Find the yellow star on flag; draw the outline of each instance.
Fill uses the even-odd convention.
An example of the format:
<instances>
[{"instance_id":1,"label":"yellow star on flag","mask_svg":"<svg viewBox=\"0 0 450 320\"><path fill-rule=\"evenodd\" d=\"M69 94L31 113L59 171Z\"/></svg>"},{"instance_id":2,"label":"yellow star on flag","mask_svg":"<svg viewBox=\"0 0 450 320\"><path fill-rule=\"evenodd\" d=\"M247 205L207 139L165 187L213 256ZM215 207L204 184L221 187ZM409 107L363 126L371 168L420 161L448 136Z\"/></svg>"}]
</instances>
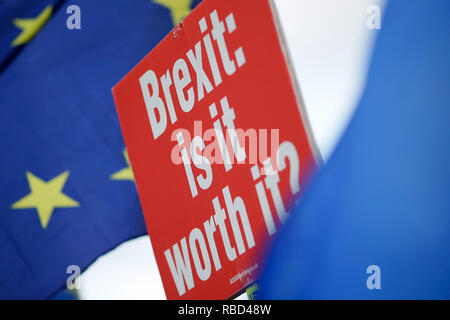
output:
<instances>
[{"instance_id":1,"label":"yellow star on flag","mask_svg":"<svg viewBox=\"0 0 450 320\"><path fill-rule=\"evenodd\" d=\"M190 13L191 9L192 0L154 0L152 1L163 6L169 9L170 10L174 26L176 25L185 17Z\"/></svg>"},{"instance_id":2,"label":"yellow star on flag","mask_svg":"<svg viewBox=\"0 0 450 320\"><path fill-rule=\"evenodd\" d=\"M45 24L50 17L53 9L52 5L48 5L36 18L25 18L23 19L17 18L13 20L13 24L17 27L23 31L14 39L11 45L14 47L20 45L22 45L30 41L39 31Z\"/></svg>"},{"instance_id":3,"label":"yellow star on flag","mask_svg":"<svg viewBox=\"0 0 450 320\"><path fill-rule=\"evenodd\" d=\"M122 169L111 175L111 179L114 180L129 180L134 181L134 177L133 172L131 168L127 151L124 148L123 154L127 164L127 167Z\"/></svg>"},{"instance_id":4,"label":"yellow star on flag","mask_svg":"<svg viewBox=\"0 0 450 320\"><path fill-rule=\"evenodd\" d=\"M79 207L79 203L61 192L69 176L69 171L66 171L47 182L44 181L30 172L26 173L31 192L27 195L16 202L12 206L13 209L29 209L34 208L37 210L41 225L44 230L47 226L55 208L60 208Z\"/></svg>"}]
</instances>

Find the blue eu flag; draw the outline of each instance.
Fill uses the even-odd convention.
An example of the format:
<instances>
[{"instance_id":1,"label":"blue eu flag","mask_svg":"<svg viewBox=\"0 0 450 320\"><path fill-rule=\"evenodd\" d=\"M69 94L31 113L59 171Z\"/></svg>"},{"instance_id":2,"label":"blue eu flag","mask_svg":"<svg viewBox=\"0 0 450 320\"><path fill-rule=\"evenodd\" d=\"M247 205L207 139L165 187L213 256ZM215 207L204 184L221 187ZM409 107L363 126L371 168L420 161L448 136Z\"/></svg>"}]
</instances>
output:
<instances>
[{"instance_id":1,"label":"blue eu flag","mask_svg":"<svg viewBox=\"0 0 450 320\"><path fill-rule=\"evenodd\" d=\"M396 0L389 2L375 49L366 89L355 115L332 157L306 192L301 202L276 240L261 285L261 298L309 299L450 299L450 293L450 105L450 24L447 16L450 9L449 0L417 1Z\"/></svg>"},{"instance_id":2,"label":"blue eu flag","mask_svg":"<svg viewBox=\"0 0 450 320\"><path fill-rule=\"evenodd\" d=\"M126 240L145 234L146 230L110 89L135 65L186 15L197 2L190 0L106 0L48 1L5 0L0 3L0 149L2 154L0 163L0 298L48 298L63 288L66 283L68 266L75 265L83 270L99 256Z\"/></svg>"}]
</instances>

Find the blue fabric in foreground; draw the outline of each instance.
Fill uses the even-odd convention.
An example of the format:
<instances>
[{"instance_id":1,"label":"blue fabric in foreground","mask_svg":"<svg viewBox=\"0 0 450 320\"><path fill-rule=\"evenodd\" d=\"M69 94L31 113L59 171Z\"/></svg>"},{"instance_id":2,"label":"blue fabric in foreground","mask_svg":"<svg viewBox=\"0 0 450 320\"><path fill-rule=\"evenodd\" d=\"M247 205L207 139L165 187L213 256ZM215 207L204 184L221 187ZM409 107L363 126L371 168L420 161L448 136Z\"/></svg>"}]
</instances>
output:
<instances>
[{"instance_id":1,"label":"blue fabric in foreground","mask_svg":"<svg viewBox=\"0 0 450 320\"><path fill-rule=\"evenodd\" d=\"M365 91L353 119L331 158L312 183L290 219L275 240L267 262L261 284L261 299L450 299L450 155L450 23L447 16L450 9L450 2L446 0L426 1L394 0L388 4L376 45ZM367 278L372 286L378 273L381 289L368 290ZM370 265L380 266L380 273L366 272Z\"/></svg>"}]
</instances>

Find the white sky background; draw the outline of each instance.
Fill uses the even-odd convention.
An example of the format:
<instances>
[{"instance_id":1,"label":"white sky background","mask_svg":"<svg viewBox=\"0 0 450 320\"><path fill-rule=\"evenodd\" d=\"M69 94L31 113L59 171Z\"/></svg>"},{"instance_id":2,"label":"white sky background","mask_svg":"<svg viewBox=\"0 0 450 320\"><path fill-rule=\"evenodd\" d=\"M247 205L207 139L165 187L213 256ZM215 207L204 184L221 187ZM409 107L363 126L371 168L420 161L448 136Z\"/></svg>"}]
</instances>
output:
<instances>
[{"instance_id":1,"label":"white sky background","mask_svg":"<svg viewBox=\"0 0 450 320\"><path fill-rule=\"evenodd\" d=\"M382 5L385 0L275 0L289 48L315 137L324 160L328 158L343 131L355 108L364 85L365 77L372 47L377 31L367 29L366 22L369 16L366 11L370 5ZM125 243L97 260L81 277L80 295L82 299L165 299L164 291L149 239L145 236Z\"/></svg>"}]
</instances>

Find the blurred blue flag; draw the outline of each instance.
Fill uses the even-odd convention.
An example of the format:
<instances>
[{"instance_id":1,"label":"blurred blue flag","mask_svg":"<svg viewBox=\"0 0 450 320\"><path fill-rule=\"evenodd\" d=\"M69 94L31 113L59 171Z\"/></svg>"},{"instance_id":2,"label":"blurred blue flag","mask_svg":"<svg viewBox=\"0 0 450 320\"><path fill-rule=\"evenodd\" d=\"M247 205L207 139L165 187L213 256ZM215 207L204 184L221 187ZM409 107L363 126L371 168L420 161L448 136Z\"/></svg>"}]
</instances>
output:
<instances>
[{"instance_id":1,"label":"blurred blue flag","mask_svg":"<svg viewBox=\"0 0 450 320\"><path fill-rule=\"evenodd\" d=\"M110 89L149 52L197 2L190 0L128 0L26 1L6 0L0 2L0 148L2 152L0 162L0 298L48 298L66 286L67 267L74 264L83 270L99 256L126 240L145 234L146 230ZM66 9L72 4L80 7L81 29L69 29L66 23L75 11Z\"/></svg>"},{"instance_id":2,"label":"blurred blue flag","mask_svg":"<svg viewBox=\"0 0 450 320\"><path fill-rule=\"evenodd\" d=\"M417 1L395 0L388 3L371 65L366 89L356 113L332 157L313 182L288 222L275 241L261 283L261 298L272 299L450 299L450 89L450 23L447 16L450 9L449 0Z\"/></svg>"}]
</instances>

